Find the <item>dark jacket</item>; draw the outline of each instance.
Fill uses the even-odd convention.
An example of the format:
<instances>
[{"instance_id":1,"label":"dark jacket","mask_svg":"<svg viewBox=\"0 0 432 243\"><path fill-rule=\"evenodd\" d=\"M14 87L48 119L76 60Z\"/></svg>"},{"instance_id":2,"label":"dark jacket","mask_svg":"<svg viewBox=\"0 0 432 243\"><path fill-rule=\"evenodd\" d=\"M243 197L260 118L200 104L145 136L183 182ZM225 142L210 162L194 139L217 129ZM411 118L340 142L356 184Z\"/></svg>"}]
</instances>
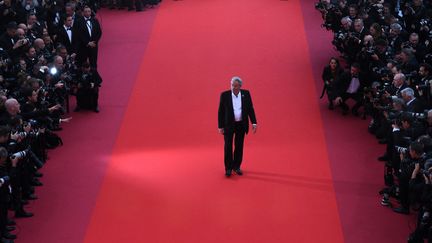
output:
<instances>
[{"instance_id":1,"label":"dark jacket","mask_svg":"<svg viewBox=\"0 0 432 243\"><path fill-rule=\"evenodd\" d=\"M87 48L87 44L92 41L94 41L97 45L102 35L102 31L98 20L92 17L91 20L90 18L92 28L91 29L92 35L90 36L88 31L87 24L86 20L83 18L75 19L73 28L75 29L76 27L76 35L78 42L78 48Z\"/></svg>"},{"instance_id":2,"label":"dark jacket","mask_svg":"<svg viewBox=\"0 0 432 243\"><path fill-rule=\"evenodd\" d=\"M232 97L232 91L228 90L223 92L220 97L220 100L218 112L218 128L230 129L234 128L235 121L233 108ZM252 124L257 124L257 122L250 93L246 90L241 89L242 111L242 123L245 129L246 133L248 133L249 127L249 118Z\"/></svg>"},{"instance_id":3,"label":"dark jacket","mask_svg":"<svg viewBox=\"0 0 432 243\"><path fill-rule=\"evenodd\" d=\"M76 29L71 27L72 33L72 41L70 41L66 30L63 25L62 25L58 27L57 31L56 44L60 44L59 43L65 46L68 52L68 54L76 53L78 48L78 42L77 44L78 39L76 35L77 35Z\"/></svg>"}]
</instances>

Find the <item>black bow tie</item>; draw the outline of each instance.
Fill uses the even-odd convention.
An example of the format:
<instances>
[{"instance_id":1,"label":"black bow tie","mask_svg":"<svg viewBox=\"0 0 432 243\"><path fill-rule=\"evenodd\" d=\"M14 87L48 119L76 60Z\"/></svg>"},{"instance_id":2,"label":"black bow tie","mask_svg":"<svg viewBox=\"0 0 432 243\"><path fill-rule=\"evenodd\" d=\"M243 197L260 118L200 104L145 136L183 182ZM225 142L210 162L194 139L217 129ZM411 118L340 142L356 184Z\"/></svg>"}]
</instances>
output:
<instances>
[{"instance_id":1,"label":"black bow tie","mask_svg":"<svg viewBox=\"0 0 432 243\"><path fill-rule=\"evenodd\" d=\"M72 28L70 27L68 27L67 30L68 31L72 30Z\"/></svg>"},{"instance_id":2,"label":"black bow tie","mask_svg":"<svg viewBox=\"0 0 432 243\"><path fill-rule=\"evenodd\" d=\"M90 21L92 19L90 18L86 18L86 21Z\"/></svg>"}]
</instances>

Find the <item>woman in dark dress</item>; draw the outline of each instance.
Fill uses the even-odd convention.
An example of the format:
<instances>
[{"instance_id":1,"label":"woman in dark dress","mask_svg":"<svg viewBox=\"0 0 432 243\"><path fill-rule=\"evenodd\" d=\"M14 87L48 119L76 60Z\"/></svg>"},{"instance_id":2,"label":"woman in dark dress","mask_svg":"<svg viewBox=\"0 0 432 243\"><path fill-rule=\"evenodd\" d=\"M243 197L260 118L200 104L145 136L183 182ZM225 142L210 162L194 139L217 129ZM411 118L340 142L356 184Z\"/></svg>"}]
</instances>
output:
<instances>
[{"instance_id":1,"label":"woman in dark dress","mask_svg":"<svg viewBox=\"0 0 432 243\"><path fill-rule=\"evenodd\" d=\"M329 66L328 64L324 69L322 74L322 78L326 87L327 92L327 96L329 101L329 103L328 107L331 111L334 107L332 101L335 98L333 92L333 88L332 86L334 81L343 73L343 69L340 67L339 60L333 57L332 57L329 62Z\"/></svg>"}]
</instances>

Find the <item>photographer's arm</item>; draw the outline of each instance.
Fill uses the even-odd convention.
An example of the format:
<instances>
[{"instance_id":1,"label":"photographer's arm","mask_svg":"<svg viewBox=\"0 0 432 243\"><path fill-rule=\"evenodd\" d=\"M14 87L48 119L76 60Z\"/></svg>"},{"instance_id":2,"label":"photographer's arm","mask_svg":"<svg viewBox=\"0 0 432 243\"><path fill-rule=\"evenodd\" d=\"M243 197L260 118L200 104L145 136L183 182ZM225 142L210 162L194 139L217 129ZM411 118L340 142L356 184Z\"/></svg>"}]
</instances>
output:
<instances>
[{"instance_id":1,"label":"photographer's arm","mask_svg":"<svg viewBox=\"0 0 432 243\"><path fill-rule=\"evenodd\" d=\"M411 176L411 179L415 179L417 176L420 170L420 165L419 163L415 163L415 168Z\"/></svg>"}]
</instances>

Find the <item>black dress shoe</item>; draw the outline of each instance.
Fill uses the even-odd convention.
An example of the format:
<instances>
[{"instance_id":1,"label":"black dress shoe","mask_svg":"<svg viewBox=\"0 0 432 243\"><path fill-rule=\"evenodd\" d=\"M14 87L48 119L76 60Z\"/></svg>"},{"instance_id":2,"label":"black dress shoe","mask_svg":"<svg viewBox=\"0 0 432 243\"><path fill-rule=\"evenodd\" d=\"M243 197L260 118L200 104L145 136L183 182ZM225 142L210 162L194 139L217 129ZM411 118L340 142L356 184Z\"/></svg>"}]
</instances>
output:
<instances>
[{"instance_id":1,"label":"black dress shoe","mask_svg":"<svg viewBox=\"0 0 432 243\"><path fill-rule=\"evenodd\" d=\"M77 106L74 110L74 112L78 112L82 109L81 108Z\"/></svg>"},{"instance_id":2,"label":"black dress shoe","mask_svg":"<svg viewBox=\"0 0 432 243\"><path fill-rule=\"evenodd\" d=\"M7 232L3 232L2 235L3 238L12 240L17 238L16 235L10 233L6 231Z\"/></svg>"},{"instance_id":3,"label":"black dress shoe","mask_svg":"<svg viewBox=\"0 0 432 243\"><path fill-rule=\"evenodd\" d=\"M6 225L9 226L17 225L15 224L17 223L13 220L8 218L7 221Z\"/></svg>"},{"instance_id":4,"label":"black dress shoe","mask_svg":"<svg viewBox=\"0 0 432 243\"><path fill-rule=\"evenodd\" d=\"M18 218L26 218L31 217L35 214L29 212L23 211L18 211L15 213L15 217Z\"/></svg>"},{"instance_id":5,"label":"black dress shoe","mask_svg":"<svg viewBox=\"0 0 432 243\"><path fill-rule=\"evenodd\" d=\"M100 111L98 107L97 107L92 110L96 113L99 113Z\"/></svg>"},{"instance_id":6,"label":"black dress shoe","mask_svg":"<svg viewBox=\"0 0 432 243\"><path fill-rule=\"evenodd\" d=\"M232 170L230 169L228 170L226 170L225 176L228 177L230 177L232 173Z\"/></svg>"},{"instance_id":7,"label":"black dress shoe","mask_svg":"<svg viewBox=\"0 0 432 243\"><path fill-rule=\"evenodd\" d=\"M379 142L377 143L382 144L387 144L387 139L381 139L377 141Z\"/></svg>"},{"instance_id":8,"label":"black dress shoe","mask_svg":"<svg viewBox=\"0 0 432 243\"><path fill-rule=\"evenodd\" d=\"M37 171L37 172L34 173L34 176L39 178L44 176L43 175L42 173Z\"/></svg>"},{"instance_id":9,"label":"black dress shoe","mask_svg":"<svg viewBox=\"0 0 432 243\"><path fill-rule=\"evenodd\" d=\"M402 207L398 207L400 208L394 208L393 211L397 213L408 215L409 213L409 209Z\"/></svg>"},{"instance_id":10,"label":"black dress shoe","mask_svg":"<svg viewBox=\"0 0 432 243\"><path fill-rule=\"evenodd\" d=\"M388 161L389 159L390 158L386 155L385 155L378 157L378 160L381 161Z\"/></svg>"},{"instance_id":11,"label":"black dress shoe","mask_svg":"<svg viewBox=\"0 0 432 243\"><path fill-rule=\"evenodd\" d=\"M43 186L43 185L40 181L35 179L36 180L32 180L30 184L33 186Z\"/></svg>"},{"instance_id":12,"label":"black dress shoe","mask_svg":"<svg viewBox=\"0 0 432 243\"><path fill-rule=\"evenodd\" d=\"M5 230L6 229L8 231L12 231L16 229L16 227L14 226L6 226Z\"/></svg>"},{"instance_id":13,"label":"black dress shoe","mask_svg":"<svg viewBox=\"0 0 432 243\"><path fill-rule=\"evenodd\" d=\"M243 176L243 173L241 169L236 169L235 172L236 174L241 176L242 174Z\"/></svg>"},{"instance_id":14,"label":"black dress shoe","mask_svg":"<svg viewBox=\"0 0 432 243\"><path fill-rule=\"evenodd\" d=\"M30 200L35 200L39 198L34 194L31 194L27 196L26 195L25 199Z\"/></svg>"}]
</instances>

